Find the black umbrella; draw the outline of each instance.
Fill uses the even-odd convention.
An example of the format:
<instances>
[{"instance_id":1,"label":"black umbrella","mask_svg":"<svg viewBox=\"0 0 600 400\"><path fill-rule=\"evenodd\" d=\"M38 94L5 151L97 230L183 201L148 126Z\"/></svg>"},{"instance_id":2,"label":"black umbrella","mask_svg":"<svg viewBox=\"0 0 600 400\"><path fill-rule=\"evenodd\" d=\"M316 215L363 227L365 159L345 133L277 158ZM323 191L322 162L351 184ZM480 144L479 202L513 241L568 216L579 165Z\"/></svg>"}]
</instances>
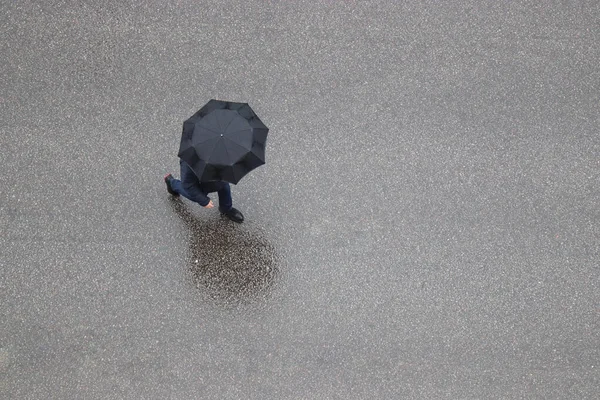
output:
<instances>
[{"instance_id":1,"label":"black umbrella","mask_svg":"<svg viewBox=\"0 0 600 400\"><path fill-rule=\"evenodd\" d=\"M183 124L183 131L178 156L192 168L201 181L225 181L235 184L245 175L255 168L265 163L265 149L268 129L261 121L247 103L226 102L212 99Z\"/></svg>"}]
</instances>

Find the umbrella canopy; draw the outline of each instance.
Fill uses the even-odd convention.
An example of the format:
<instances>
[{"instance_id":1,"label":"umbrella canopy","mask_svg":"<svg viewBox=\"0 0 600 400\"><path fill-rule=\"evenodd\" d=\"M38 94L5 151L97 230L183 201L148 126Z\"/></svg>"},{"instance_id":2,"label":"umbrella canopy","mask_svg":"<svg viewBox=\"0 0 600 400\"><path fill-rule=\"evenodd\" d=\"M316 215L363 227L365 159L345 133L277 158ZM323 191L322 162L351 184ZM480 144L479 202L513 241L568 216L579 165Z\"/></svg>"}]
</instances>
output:
<instances>
[{"instance_id":1,"label":"umbrella canopy","mask_svg":"<svg viewBox=\"0 0 600 400\"><path fill-rule=\"evenodd\" d=\"M268 129L261 121L247 103L241 103L222 101L212 99L183 124L183 131L178 156L190 166L201 181L225 181L235 184L245 175L255 168L265 163L265 149Z\"/></svg>"}]
</instances>

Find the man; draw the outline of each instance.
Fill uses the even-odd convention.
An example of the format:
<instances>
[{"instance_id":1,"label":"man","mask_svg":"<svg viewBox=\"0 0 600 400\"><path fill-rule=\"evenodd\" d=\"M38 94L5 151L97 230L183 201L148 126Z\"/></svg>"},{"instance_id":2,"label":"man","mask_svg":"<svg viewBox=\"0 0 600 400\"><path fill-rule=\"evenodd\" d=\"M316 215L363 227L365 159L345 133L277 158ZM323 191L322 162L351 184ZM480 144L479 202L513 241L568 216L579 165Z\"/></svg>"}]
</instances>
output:
<instances>
[{"instance_id":1,"label":"man","mask_svg":"<svg viewBox=\"0 0 600 400\"><path fill-rule=\"evenodd\" d=\"M203 207L209 209L215 207L212 201L208 196L209 193L217 192L219 197L219 211L233 221L239 223L243 222L244 218L240 211L232 207L232 200L230 186L228 182L221 181L207 182L201 182L188 164L180 159L181 180L175 179L171 174L167 174L164 178L167 187L167 191L173 196L177 196L181 195L190 200L198 203Z\"/></svg>"}]
</instances>

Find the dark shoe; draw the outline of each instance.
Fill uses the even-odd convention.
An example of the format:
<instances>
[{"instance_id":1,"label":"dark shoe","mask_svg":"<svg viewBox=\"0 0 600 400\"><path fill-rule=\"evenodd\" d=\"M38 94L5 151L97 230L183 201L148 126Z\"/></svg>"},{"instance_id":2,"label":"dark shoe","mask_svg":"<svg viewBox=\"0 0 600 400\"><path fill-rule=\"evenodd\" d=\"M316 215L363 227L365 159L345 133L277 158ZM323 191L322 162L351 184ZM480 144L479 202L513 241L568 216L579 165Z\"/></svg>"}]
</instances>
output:
<instances>
[{"instance_id":1,"label":"dark shoe","mask_svg":"<svg viewBox=\"0 0 600 400\"><path fill-rule=\"evenodd\" d=\"M235 222L240 223L244 221L244 218L242 213L238 210L234 208L231 208L230 210L224 211L220 209L220 212L231 220Z\"/></svg>"},{"instance_id":2,"label":"dark shoe","mask_svg":"<svg viewBox=\"0 0 600 400\"><path fill-rule=\"evenodd\" d=\"M174 196L179 196L179 194L172 189L171 184L170 182L173 178L171 174L167 174L166 176L165 174L164 180L166 184L168 193L169 193Z\"/></svg>"}]
</instances>

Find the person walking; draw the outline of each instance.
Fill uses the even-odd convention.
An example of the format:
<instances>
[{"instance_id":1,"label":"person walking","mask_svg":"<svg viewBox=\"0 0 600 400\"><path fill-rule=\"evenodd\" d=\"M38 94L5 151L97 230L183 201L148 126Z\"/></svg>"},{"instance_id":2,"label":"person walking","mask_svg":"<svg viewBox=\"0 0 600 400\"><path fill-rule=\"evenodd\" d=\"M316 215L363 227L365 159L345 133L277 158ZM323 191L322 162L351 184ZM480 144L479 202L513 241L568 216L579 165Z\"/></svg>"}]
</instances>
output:
<instances>
[{"instance_id":1,"label":"person walking","mask_svg":"<svg viewBox=\"0 0 600 400\"><path fill-rule=\"evenodd\" d=\"M247 103L241 103L212 99L182 124L183 128L178 155L180 159L181 180L176 179L170 174L165 175L164 179L168 192L175 197L181 195L207 208L213 208L214 204L208 196L209 193L217 192L219 197L219 211L233 221L239 223L243 222L244 218L241 212L232 206L232 201L230 183L236 184L249 172L265 163L265 150L267 135L269 130L262 122Z\"/></svg>"},{"instance_id":2,"label":"person walking","mask_svg":"<svg viewBox=\"0 0 600 400\"><path fill-rule=\"evenodd\" d=\"M219 199L219 211L231 220L235 222L240 223L244 221L244 217L242 213L232 206L232 200L230 184L224 181L215 181L201 182L190 166L184 161L180 159L180 166L181 180L175 179L169 172L164 178L168 193L176 197L181 195L190 200L199 204L203 207L209 209L214 207L214 204L207 194L217 192Z\"/></svg>"}]
</instances>

